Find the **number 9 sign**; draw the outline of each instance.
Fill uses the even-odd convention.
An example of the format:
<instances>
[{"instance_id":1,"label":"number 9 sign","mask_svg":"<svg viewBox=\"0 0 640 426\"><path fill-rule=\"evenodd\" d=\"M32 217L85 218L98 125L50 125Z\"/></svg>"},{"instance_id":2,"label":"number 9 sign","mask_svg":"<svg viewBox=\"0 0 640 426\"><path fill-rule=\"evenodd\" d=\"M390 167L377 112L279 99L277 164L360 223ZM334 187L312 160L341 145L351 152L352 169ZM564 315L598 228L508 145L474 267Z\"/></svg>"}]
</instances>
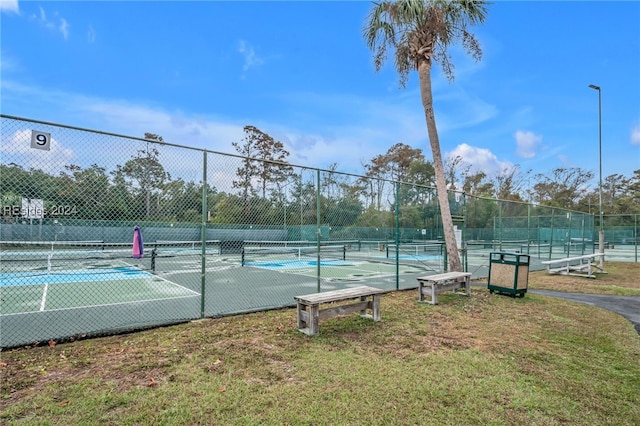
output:
<instances>
[{"instance_id":1,"label":"number 9 sign","mask_svg":"<svg viewBox=\"0 0 640 426\"><path fill-rule=\"evenodd\" d=\"M31 143L31 148L50 151L51 143L51 137L50 133L40 132L41 131L32 130Z\"/></svg>"}]
</instances>

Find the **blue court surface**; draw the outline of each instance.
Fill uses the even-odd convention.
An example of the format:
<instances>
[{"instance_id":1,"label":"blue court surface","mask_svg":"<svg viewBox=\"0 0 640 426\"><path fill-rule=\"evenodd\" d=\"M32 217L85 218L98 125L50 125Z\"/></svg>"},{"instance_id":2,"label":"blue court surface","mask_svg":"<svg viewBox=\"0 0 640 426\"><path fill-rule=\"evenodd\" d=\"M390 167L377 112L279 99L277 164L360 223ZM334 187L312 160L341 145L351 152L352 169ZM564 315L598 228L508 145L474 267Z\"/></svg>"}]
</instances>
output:
<instances>
[{"instance_id":1,"label":"blue court surface","mask_svg":"<svg viewBox=\"0 0 640 426\"><path fill-rule=\"evenodd\" d=\"M34 272L36 271L22 272L0 273L0 287L4 287L22 285L32 285L95 281L118 280L139 279L150 278L154 275L138 269L134 267L115 267L95 270L60 270L49 272Z\"/></svg>"}]
</instances>

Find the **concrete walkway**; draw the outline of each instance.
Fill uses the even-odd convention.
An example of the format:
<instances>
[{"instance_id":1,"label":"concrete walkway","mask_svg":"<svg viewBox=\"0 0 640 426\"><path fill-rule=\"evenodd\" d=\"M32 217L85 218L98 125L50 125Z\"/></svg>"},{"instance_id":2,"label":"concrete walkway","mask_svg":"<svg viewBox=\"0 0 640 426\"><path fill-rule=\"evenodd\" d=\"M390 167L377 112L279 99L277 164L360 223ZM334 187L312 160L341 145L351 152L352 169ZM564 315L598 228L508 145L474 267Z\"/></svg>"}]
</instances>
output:
<instances>
[{"instance_id":1,"label":"concrete walkway","mask_svg":"<svg viewBox=\"0 0 640 426\"><path fill-rule=\"evenodd\" d=\"M640 335L640 296L617 296L590 294L571 293L547 290L533 290L529 289L528 292L569 300L596 306L605 309L618 313L633 323L636 330Z\"/></svg>"}]
</instances>

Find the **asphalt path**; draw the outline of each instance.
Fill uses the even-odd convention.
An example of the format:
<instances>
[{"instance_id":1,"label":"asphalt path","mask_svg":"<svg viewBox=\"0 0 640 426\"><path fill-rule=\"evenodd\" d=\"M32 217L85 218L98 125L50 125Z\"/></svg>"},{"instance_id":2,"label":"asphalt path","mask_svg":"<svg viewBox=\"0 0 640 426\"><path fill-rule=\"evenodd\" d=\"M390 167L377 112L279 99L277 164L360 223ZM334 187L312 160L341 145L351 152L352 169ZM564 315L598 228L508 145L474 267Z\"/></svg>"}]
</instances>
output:
<instances>
[{"instance_id":1,"label":"asphalt path","mask_svg":"<svg viewBox=\"0 0 640 426\"><path fill-rule=\"evenodd\" d=\"M564 299L595 306L615 312L621 315L630 321L634 326L639 335L640 333L640 296L616 296L562 292L547 290L533 290L529 289L528 292Z\"/></svg>"}]
</instances>

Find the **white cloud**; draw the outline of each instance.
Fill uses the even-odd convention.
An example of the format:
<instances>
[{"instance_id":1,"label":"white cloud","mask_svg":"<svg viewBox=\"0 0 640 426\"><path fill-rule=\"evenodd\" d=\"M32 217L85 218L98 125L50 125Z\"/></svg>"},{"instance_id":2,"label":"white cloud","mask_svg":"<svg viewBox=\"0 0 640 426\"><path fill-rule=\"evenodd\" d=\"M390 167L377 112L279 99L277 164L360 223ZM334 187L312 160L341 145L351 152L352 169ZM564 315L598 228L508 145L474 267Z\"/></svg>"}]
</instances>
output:
<instances>
[{"instance_id":1,"label":"white cloud","mask_svg":"<svg viewBox=\"0 0 640 426\"><path fill-rule=\"evenodd\" d=\"M19 9L18 0L0 0L0 12L10 12L19 14Z\"/></svg>"},{"instance_id":2,"label":"white cloud","mask_svg":"<svg viewBox=\"0 0 640 426\"><path fill-rule=\"evenodd\" d=\"M471 165L471 170L474 172L482 171L488 176L492 176L502 172L504 170L513 166L511 163L499 160L496 155L489 150L490 149L475 147L464 143L459 145L452 151L445 154L445 158L454 158L458 156L462 158L467 163Z\"/></svg>"},{"instance_id":3,"label":"white cloud","mask_svg":"<svg viewBox=\"0 0 640 426\"><path fill-rule=\"evenodd\" d=\"M40 13L39 18L41 22L47 22L46 14L44 10L40 5L39 7L39 11Z\"/></svg>"},{"instance_id":4,"label":"white cloud","mask_svg":"<svg viewBox=\"0 0 640 426\"><path fill-rule=\"evenodd\" d=\"M93 27L90 24L87 34L87 39L89 43L94 43L96 38L96 33Z\"/></svg>"},{"instance_id":5,"label":"white cloud","mask_svg":"<svg viewBox=\"0 0 640 426\"><path fill-rule=\"evenodd\" d=\"M19 62L15 57L11 56L4 51L0 52L0 72L3 73L16 72L20 72L22 67Z\"/></svg>"},{"instance_id":6,"label":"white cloud","mask_svg":"<svg viewBox=\"0 0 640 426\"><path fill-rule=\"evenodd\" d=\"M251 68L259 66L265 62L261 58L257 56L253 47L249 43L244 40L240 40L238 44L238 52L242 55L244 59L243 68L243 76Z\"/></svg>"},{"instance_id":7,"label":"white cloud","mask_svg":"<svg viewBox=\"0 0 640 426\"><path fill-rule=\"evenodd\" d=\"M561 164L562 167L571 168L575 167L576 165L572 158L567 155L563 154L559 154L558 153L557 158Z\"/></svg>"},{"instance_id":8,"label":"white cloud","mask_svg":"<svg viewBox=\"0 0 640 426\"><path fill-rule=\"evenodd\" d=\"M362 164L369 163L372 158L387 151L393 145L400 142L422 150L428 159L431 155L420 97L407 94L387 99L374 99L351 95L302 93L280 95L279 101L293 108L286 122L266 121L253 117L244 117L242 121L218 115L188 114L126 101L83 96L73 93L27 86L4 79L1 83L5 92L16 100L36 98L40 100L39 106L53 122L58 118L62 123L126 135L141 137L147 132L161 134L166 142L225 153L237 153L230 143L240 141L244 136L243 127L248 124L254 125L283 143L290 153L289 162L301 166L327 168L336 162L340 171L359 174L363 172ZM494 157L493 161L483 158L482 163L498 170L503 167ZM86 166L84 156L80 155L79 165ZM475 153L473 162L479 163L480 153ZM105 165L110 166L115 162L115 158Z\"/></svg>"},{"instance_id":9,"label":"white cloud","mask_svg":"<svg viewBox=\"0 0 640 426\"><path fill-rule=\"evenodd\" d=\"M239 142L244 136L243 127L248 124L254 125L283 143L290 153L289 162L299 166L326 168L333 163L338 163L341 172L362 173L362 163L367 163L376 155L380 154L399 141L397 134L411 134L406 130L412 128L412 120L402 123L393 119L394 114L404 118L401 109L386 118L379 128L356 123L333 126L325 131L298 128L264 121L239 122L223 117L208 115L187 115L177 111L171 111L125 101L89 97L67 92L45 90L2 81L3 90L13 96L26 99L37 98L41 100L40 106L49 112L56 111L55 115L48 117L54 122L61 117L61 123L118 134L141 137L147 132L158 134L168 143L213 151L225 154L237 154L231 142ZM121 141L106 141L114 144L104 151L84 148L76 153L76 164L86 167L93 163L112 169L136 152L133 148L126 150L120 148ZM200 176L195 176L193 164L201 164L201 155L195 151L175 150L173 154L163 153L163 158L172 166L171 175L200 181ZM215 173L234 174L236 166L231 166L231 157L219 157L212 154L208 160L209 164L221 164L221 169ZM426 138L426 131L421 127L414 137ZM379 110L374 116L384 115L384 110ZM219 178L216 187L224 189ZM394 130L382 130L388 126ZM402 139L406 144L413 141Z\"/></svg>"},{"instance_id":10,"label":"white cloud","mask_svg":"<svg viewBox=\"0 0 640 426\"><path fill-rule=\"evenodd\" d=\"M440 92L434 92L434 101L437 105L436 116L437 125L440 132L445 132L451 130L474 127L491 119L498 115L498 109L494 106L475 96L470 95L462 89L458 87L450 87ZM443 114L443 110L449 112L449 114ZM419 95L416 95L416 99L420 99ZM422 111L423 119L424 121L424 112Z\"/></svg>"},{"instance_id":11,"label":"white cloud","mask_svg":"<svg viewBox=\"0 0 640 426\"><path fill-rule=\"evenodd\" d=\"M36 21L46 28L52 30L60 32L65 40L67 40L69 36L69 22L64 18L58 16L60 15L56 12L53 14L55 18L48 18L47 13L42 6L39 6L39 15L33 14L31 15L31 19Z\"/></svg>"},{"instance_id":12,"label":"white cloud","mask_svg":"<svg viewBox=\"0 0 640 426\"><path fill-rule=\"evenodd\" d=\"M517 147L516 151L517 155L523 158L534 158L536 155L542 141L542 137L534 134L533 132L517 130L514 136L516 140Z\"/></svg>"},{"instance_id":13,"label":"white cloud","mask_svg":"<svg viewBox=\"0 0 640 426\"><path fill-rule=\"evenodd\" d=\"M631 144L634 145L640 145L640 124L638 124L632 129L631 134Z\"/></svg>"},{"instance_id":14,"label":"white cloud","mask_svg":"<svg viewBox=\"0 0 640 426\"><path fill-rule=\"evenodd\" d=\"M60 21L59 29L61 33L62 33L65 40L67 40L69 35L69 26L67 21L63 18L61 18Z\"/></svg>"},{"instance_id":15,"label":"white cloud","mask_svg":"<svg viewBox=\"0 0 640 426\"><path fill-rule=\"evenodd\" d=\"M28 170L32 168L54 174L64 170L64 166L72 163L76 156L72 149L67 147L55 138L51 138L50 150L46 151L31 148L31 129L22 129L16 131L4 141L0 146L0 152L3 158L3 162L9 163L13 162L21 165Z\"/></svg>"},{"instance_id":16,"label":"white cloud","mask_svg":"<svg viewBox=\"0 0 640 426\"><path fill-rule=\"evenodd\" d=\"M276 139L281 141L290 153L289 162L293 164L327 169L332 164L337 163L339 171L357 173L362 173L362 163L367 163L376 155L381 153L380 143L374 144L371 139L365 137L355 129L342 133L338 136L332 136L308 133L303 133L297 129L277 129L272 132L264 129ZM392 144L389 144L382 152L386 151Z\"/></svg>"}]
</instances>

